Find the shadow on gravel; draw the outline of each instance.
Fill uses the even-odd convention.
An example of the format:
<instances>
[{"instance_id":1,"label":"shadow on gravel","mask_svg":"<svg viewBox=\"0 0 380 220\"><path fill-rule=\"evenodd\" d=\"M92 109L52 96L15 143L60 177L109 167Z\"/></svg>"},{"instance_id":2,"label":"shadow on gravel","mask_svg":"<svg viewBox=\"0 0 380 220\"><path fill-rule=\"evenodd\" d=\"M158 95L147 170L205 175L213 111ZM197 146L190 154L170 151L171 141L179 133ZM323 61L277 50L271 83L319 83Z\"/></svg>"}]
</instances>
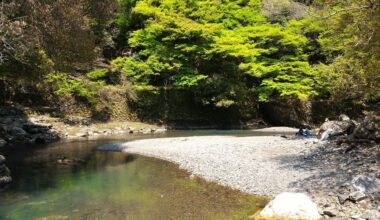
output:
<instances>
[{"instance_id":1,"label":"shadow on gravel","mask_svg":"<svg viewBox=\"0 0 380 220\"><path fill-rule=\"evenodd\" d=\"M280 156L275 159L287 169L293 169L302 171L311 172L311 176L308 177L301 180L292 182L290 186L310 192L315 190L328 192L335 189L336 190L344 184L351 181L354 176L361 175L377 177L380 177L380 148L379 144L372 143L370 144L358 144L351 150L347 152L354 145L343 144L339 145L334 142L329 142L324 144L320 144L316 147L307 152L302 153L298 155L292 155Z\"/></svg>"}]
</instances>

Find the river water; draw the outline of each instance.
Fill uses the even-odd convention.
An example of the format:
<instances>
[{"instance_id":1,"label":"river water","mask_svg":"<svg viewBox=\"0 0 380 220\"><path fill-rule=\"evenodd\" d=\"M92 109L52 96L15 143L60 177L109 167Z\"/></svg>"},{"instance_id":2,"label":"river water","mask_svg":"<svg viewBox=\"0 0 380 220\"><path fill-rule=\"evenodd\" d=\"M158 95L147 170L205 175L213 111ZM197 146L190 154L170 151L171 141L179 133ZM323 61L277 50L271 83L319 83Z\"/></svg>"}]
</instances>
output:
<instances>
[{"instance_id":1,"label":"river water","mask_svg":"<svg viewBox=\"0 0 380 220\"><path fill-rule=\"evenodd\" d=\"M0 193L0 219L24 220L35 219L41 220L84 219L116 220L123 219L245 219L263 207L266 202L265 198L250 195L195 178L190 178L190 174L180 169L174 164L161 160L135 155L129 155L118 152L103 152L97 151L98 147L104 144L127 141L136 139L204 135L234 135L243 136L260 134L247 131L177 131L159 135L126 135L102 138L95 140L65 141L53 143L45 146L13 146L0 150L7 157L7 164L12 172L13 182L6 190ZM59 159L68 158L62 163Z\"/></svg>"}]
</instances>

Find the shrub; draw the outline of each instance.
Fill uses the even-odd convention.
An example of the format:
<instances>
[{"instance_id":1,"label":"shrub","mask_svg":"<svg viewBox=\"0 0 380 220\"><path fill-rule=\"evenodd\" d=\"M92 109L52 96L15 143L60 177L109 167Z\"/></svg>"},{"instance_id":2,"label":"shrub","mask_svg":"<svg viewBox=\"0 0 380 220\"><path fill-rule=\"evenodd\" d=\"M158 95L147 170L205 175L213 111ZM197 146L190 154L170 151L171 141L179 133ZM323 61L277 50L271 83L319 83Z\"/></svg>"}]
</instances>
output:
<instances>
[{"instance_id":1,"label":"shrub","mask_svg":"<svg viewBox=\"0 0 380 220\"><path fill-rule=\"evenodd\" d=\"M47 75L45 82L50 84L51 88L52 86L55 94L61 97L73 96L73 97L84 100L90 104L96 104L97 102L98 94L100 90L104 84L104 82L98 81L89 81L84 78L78 78L72 77L65 73L55 72L57 73L51 73Z\"/></svg>"}]
</instances>

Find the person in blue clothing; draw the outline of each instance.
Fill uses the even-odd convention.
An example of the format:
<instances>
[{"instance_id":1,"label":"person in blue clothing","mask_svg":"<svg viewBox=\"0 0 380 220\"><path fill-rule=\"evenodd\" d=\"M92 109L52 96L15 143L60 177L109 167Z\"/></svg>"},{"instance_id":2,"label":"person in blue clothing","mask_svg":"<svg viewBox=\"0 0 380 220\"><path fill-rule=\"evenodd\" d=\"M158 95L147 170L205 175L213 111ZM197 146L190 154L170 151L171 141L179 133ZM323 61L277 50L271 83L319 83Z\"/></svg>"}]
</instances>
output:
<instances>
[{"instance_id":1,"label":"person in blue clothing","mask_svg":"<svg viewBox=\"0 0 380 220\"><path fill-rule=\"evenodd\" d=\"M303 136L307 138L309 138L313 136L312 132L310 128L311 127L306 127L306 128L303 132Z\"/></svg>"},{"instance_id":2,"label":"person in blue clothing","mask_svg":"<svg viewBox=\"0 0 380 220\"><path fill-rule=\"evenodd\" d=\"M302 137L309 138L313 136L312 132L310 127L306 127L305 129L301 128L299 130L295 135L298 137Z\"/></svg>"},{"instance_id":3,"label":"person in blue clothing","mask_svg":"<svg viewBox=\"0 0 380 220\"><path fill-rule=\"evenodd\" d=\"M304 131L301 127L299 130L295 135L298 137L303 137L304 135Z\"/></svg>"}]
</instances>

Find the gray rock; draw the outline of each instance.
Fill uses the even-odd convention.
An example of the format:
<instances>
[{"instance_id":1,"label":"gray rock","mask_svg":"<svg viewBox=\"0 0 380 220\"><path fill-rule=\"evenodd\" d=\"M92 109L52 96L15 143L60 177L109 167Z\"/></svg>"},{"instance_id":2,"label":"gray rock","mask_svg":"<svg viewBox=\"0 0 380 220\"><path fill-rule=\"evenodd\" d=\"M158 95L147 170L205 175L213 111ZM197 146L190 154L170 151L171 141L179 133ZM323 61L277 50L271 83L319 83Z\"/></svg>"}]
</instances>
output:
<instances>
[{"instance_id":1,"label":"gray rock","mask_svg":"<svg viewBox=\"0 0 380 220\"><path fill-rule=\"evenodd\" d=\"M355 124L351 121L328 121L324 123L321 126L317 135L321 140L327 140L332 138L333 137L343 135L347 135L351 134L354 130L355 128Z\"/></svg>"},{"instance_id":2,"label":"gray rock","mask_svg":"<svg viewBox=\"0 0 380 220\"><path fill-rule=\"evenodd\" d=\"M0 140L0 147L2 147L6 145L7 143L5 140L1 139Z\"/></svg>"},{"instance_id":3,"label":"gray rock","mask_svg":"<svg viewBox=\"0 0 380 220\"><path fill-rule=\"evenodd\" d=\"M6 135L7 137L7 126L3 124L0 124L0 137L3 137L3 139Z\"/></svg>"},{"instance_id":4,"label":"gray rock","mask_svg":"<svg viewBox=\"0 0 380 220\"><path fill-rule=\"evenodd\" d=\"M141 133L145 134L149 134L154 132L154 131L148 128L143 128L145 129L141 129Z\"/></svg>"},{"instance_id":5,"label":"gray rock","mask_svg":"<svg viewBox=\"0 0 380 220\"><path fill-rule=\"evenodd\" d=\"M337 196L339 204L343 205L349 198L349 195L341 194L340 194Z\"/></svg>"},{"instance_id":6,"label":"gray rock","mask_svg":"<svg viewBox=\"0 0 380 220\"><path fill-rule=\"evenodd\" d=\"M11 173L8 167L4 164L3 164L1 165L0 166L0 177L6 176L10 176L10 172Z\"/></svg>"},{"instance_id":7,"label":"gray rock","mask_svg":"<svg viewBox=\"0 0 380 220\"><path fill-rule=\"evenodd\" d=\"M29 122L25 124L21 127L27 132L33 134L42 133L46 132L53 127L51 124L37 124Z\"/></svg>"},{"instance_id":8,"label":"gray rock","mask_svg":"<svg viewBox=\"0 0 380 220\"><path fill-rule=\"evenodd\" d=\"M365 193L380 193L380 179L378 178L374 178L366 176L357 176L353 178L352 183L353 187L358 190Z\"/></svg>"},{"instance_id":9,"label":"gray rock","mask_svg":"<svg viewBox=\"0 0 380 220\"><path fill-rule=\"evenodd\" d=\"M0 155L0 164L4 164L6 160L4 156L2 155Z\"/></svg>"},{"instance_id":10,"label":"gray rock","mask_svg":"<svg viewBox=\"0 0 380 220\"><path fill-rule=\"evenodd\" d=\"M9 184L10 182L11 184L12 178L9 176L4 176L0 177L0 188L4 187L4 186Z\"/></svg>"},{"instance_id":11,"label":"gray rock","mask_svg":"<svg viewBox=\"0 0 380 220\"><path fill-rule=\"evenodd\" d=\"M358 191L350 193L349 197L350 201L354 202L358 202L366 198L367 198L366 194L365 194L361 191Z\"/></svg>"},{"instance_id":12,"label":"gray rock","mask_svg":"<svg viewBox=\"0 0 380 220\"><path fill-rule=\"evenodd\" d=\"M78 133L74 136L81 137L88 137L89 135L89 133L87 132L80 132Z\"/></svg>"},{"instance_id":13,"label":"gray rock","mask_svg":"<svg viewBox=\"0 0 380 220\"><path fill-rule=\"evenodd\" d=\"M25 130L20 127L14 127L10 129L10 131L11 135L16 136L23 136L27 134Z\"/></svg>"},{"instance_id":14,"label":"gray rock","mask_svg":"<svg viewBox=\"0 0 380 220\"><path fill-rule=\"evenodd\" d=\"M158 128L156 129L152 129L152 133L153 132L158 134L159 133L164 133L168 130L164 128Z\"/></svg>"},{"instance_id":15,"label":"gray rock","mask_svg":"<svg viewBox=\"0 0 380 220\"><path fill-rule=\"evenodd\" d=\"M354 137L360 139L369 139L377 141L380 141L380 113L370 112L355 130L354 133Z\"/></svg>"},{"instance_id":16,"label":"gray rock","mask_svg":"<svg viewBox=\"0 0 380 220\"><path fill-rule=\"evenodd\" d=\"M4 165L5 161L6 161L4 156L0 155L0 189L9 184L12 180L11 176L10 178L10 173L9 169Z\"/></svg>"},{"instance_id":17,"label":"gray rock","mask_svg":"<svg viewBox=\"0 0 380 220\"><path fill-rule=\"evenodd\" d=\"M340 116L339 114L338 120L341 121L350 121L350 119L347 115L343 114L341 114Z\"/></svg>"},{"instance_id":18,"label":"gray rock","mask_svg":"<svg viewBox=\"0 0 380 220\"><path fill-rule=\"evenodd\" d=\"M1 164L0 167L0 176L3 175L4 175L4 173L8 172L8 169L5 164Z\"/></svg>"}]
</instances>

